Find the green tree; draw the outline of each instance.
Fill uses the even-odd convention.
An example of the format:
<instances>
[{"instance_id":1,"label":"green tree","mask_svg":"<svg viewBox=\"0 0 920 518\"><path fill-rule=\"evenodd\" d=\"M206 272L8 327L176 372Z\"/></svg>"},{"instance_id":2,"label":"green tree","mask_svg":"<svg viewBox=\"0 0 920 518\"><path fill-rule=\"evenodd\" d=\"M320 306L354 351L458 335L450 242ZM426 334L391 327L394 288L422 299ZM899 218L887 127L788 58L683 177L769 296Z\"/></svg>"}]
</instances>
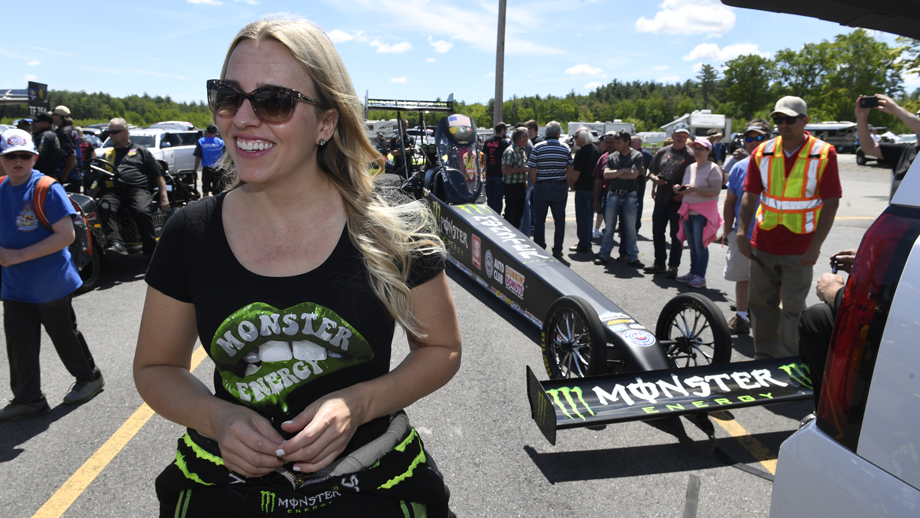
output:
<instances>
[{"instance_id":1,"label":"green tree","mask_svg":"<svg viewBox=\"0 0 920 518\"><path fill-rule=\"evenodd\" d=\"M719 84L718 74L715 68L709 64L703 64L702 68L697 76L699 83L699 91L702 98L703 108L712 108L711 102L714 101Z\"/></svg>"},{"instance_id":2,"label":"green tree","mask_svg":"<svg viewBox=\"0 0 920 518\"><path fill-rule=\"evenodd\" d=\"M739 109L739 115L748 119L768 101L773 69L773 65L771 61L759 55L751 54L752 55L741 56L725 63L725 86L727 99Z\"/></svg>"}]
</instances>

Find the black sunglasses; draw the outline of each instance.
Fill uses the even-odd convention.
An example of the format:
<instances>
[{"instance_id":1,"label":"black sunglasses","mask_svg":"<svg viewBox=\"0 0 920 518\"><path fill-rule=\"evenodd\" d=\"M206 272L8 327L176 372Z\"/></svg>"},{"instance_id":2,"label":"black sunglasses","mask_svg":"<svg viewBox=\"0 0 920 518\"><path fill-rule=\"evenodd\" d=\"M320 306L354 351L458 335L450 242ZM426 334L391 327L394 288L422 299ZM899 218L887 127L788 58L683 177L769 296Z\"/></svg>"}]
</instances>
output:
<instances>
[{"instance_id":1,"label":"black sunglasses","mask_svg":"<svg viewBox=\"0 0 920 518\"><path fill-rule=\"evenodd\" d=\"M109 130L109 134L118 134L123 132L126 130L120 129L115 129L113 130Z\"/></svg>"},{"instance_id":2,"label":"black sunglasses","mask_svg":"<svg viewBox=\"0 0 920 518\"><path fill-rule=\"evenodd\" d=\"M784 122L789 125L795 124L797 120L804 118L803 114L793 117L786 116L788 117L773 117L773 121L775 125L779 125Z\"/></svg>"},{"instance_id":3,"label":"black sunglasses","mask_svg":"<svg viewBox=\"0 0 920 518\"><path fill-rule=\"evenodd\" d=\"M758 136L750 137L744 137L745 142L749 143L754 141L761 142L765 140L766 139L766 135L756 135Z\"/></svg>"},{"instance_id":4,"label":"black sunglasses","mask_svg":"<svg viewBox=\"0 0 920 518\"><path fill-rule=\"evenodd\" d=\"M293 89L276 86L264 86L247 93L234 84L221 80L207 80L207 86L209 106L213 113L221 117L234 117L244 100L248 99L256 116L264 122L278 124L287 122L293 116L295 105L298 100L319 106L318 102Z\"/></svg>"},{"instance_id":5,"label":"black sunglasses","mask_svg":"<svg viewBox=\"0 0 920 518\"><path fill-rule=\"evenodd\" d=\"M32 159L35 155L27 152L23 152L19 153L14 152L3 155L1 155L5 158L9 160L16 160L27 161Z\"/></svg>"}]
</instances>

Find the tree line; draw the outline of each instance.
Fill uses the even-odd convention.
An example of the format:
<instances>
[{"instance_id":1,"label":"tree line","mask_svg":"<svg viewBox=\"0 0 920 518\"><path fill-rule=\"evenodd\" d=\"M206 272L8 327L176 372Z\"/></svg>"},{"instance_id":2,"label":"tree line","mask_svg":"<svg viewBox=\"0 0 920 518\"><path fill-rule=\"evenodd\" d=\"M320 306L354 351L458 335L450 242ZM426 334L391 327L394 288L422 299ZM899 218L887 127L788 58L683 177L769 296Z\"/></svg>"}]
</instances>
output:
<instances>
[{"instance_id":1,"label":"tree line","mask_svg":"<svg viewBox=\"0 0 920 518\"><path fill-rule=\"evenodd\" d=\"M812 121L853 121L855 99L861 94L886 93L911 111L920 110L920 87L909 94L904 87L901 73L920 73L920 41L899 37L894 46L878 40L865 30L859 29L819 43L807 43L800 50L785 49L768 58L756 54L741 56L723 63L721 67L704 64L694 79L672 84L649 81L622 82L616 79L584 95L577 94L513 97L503 102L503 122L514 124L532 119L543 125L552 120L563 122L621 120L635 124L638 131L659 131L661 126L686 113L703 108L734 118L734 130L739 132L752 117L767 117L780 96L793 95L806 99ZM51 106L63 104L69 107L77 125L104 123L114 117L123 117L131 124L143 127L164 120L183 120L202 128L210 122L210 112L205 102L177 103L168 96L135 95L119 98L106 94L50 90ZM455 111L472 117L480 127L493 127L494 98L486 103L455 101ZM878 126L888 126L895 134L909 131L898 118L873 110L869 123ZM2 122L7 124L28 114L28 107L6 108ZM379 120L396 118L396 112L374 111L368 117ZM435 127L440 117L435 113L426 117L426 125ZM416 113L404 113L412 125L418 124Z\"/></svg>"}]
</instances>

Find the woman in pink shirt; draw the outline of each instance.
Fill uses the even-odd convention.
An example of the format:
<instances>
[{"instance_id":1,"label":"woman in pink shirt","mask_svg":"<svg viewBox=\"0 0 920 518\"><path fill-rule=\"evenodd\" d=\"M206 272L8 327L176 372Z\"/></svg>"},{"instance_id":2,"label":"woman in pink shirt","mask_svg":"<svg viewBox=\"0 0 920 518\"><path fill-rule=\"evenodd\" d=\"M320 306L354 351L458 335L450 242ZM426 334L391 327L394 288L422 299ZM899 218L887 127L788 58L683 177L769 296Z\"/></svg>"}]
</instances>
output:
<instances>
[{"instance_id":1,"label":"woman in pink shirt","mask_svg":"<svg viewBox=\"0 0 920 518\"><path fill-rule=\"evenodd\" d=\"M723 173L719 166L708 158L713 145L705 138L700 138L690 144L696 161L687 168L681 185L674 185L674 191L683 194L683 203L678 212L681 217L681 225L677 239L687 240L690 251L691 264L690 272L676 279L680 282L684 282L695 288L706 288L705 278L709 257L707 245L715 240L716 232L723 225L718 205L718 198L723 182Z\"/></svg>"}]
</instances>

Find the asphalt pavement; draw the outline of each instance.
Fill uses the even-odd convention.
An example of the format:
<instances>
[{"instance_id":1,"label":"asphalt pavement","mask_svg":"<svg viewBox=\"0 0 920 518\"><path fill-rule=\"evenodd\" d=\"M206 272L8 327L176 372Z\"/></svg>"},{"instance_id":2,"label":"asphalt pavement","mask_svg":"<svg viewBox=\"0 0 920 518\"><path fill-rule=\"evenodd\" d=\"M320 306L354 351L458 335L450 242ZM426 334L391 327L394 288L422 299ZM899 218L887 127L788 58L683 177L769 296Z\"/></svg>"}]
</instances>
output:
<instances>
[{"instance_id":1,"label":"asphalt pavement","mask_svg":"<svg viewBox=\"0 0 920 518\"><path fill-rule=\"evenodd\" d=\"M772 482L721 462L713 455L707 436L683 418L609 425L604 430L579 429L560 431L556 446L549 445L531 420L525 389L525 365L545 379L539 345L539 330L450 266L448 272L462 332L464 350L461 371L446 387L408 408L409 415L445 476L452 492L451 507L461 517L524 516L632 517L687 516L688 488L698 487L697 517L768 516ZM45 335L42 342L42 385L53 411L46 416L0 424L0 478L6 482L0 496L0 517L59 516L84 517L153 516L158 512L153 480L175 457L175 446L185 429L154 414L148 422L132 380L131 366L145 290L143 259L138 255L104 267L99 288L73 300L79 324L106 379L106 390L89 403L74 407L59 403L72 382ZM736 410L715 420L717 443L731 458L765 473L773 469L781 442L796 430L799 419L812 410L809 401ZM830 255L842 249L857 247L865 230L887 206L890 170L880 166L856 166L852 154L839 157L844 197L815 272L815 280L826 271ZM674 295L693 289L663 277L649 275L625 265L594 266L591 254L566 253L564 262L645 326L653 329L661 308ZM727 248L711 244L707 290L696 290L712 299L729 319L734 286L721 278ZM651 200L647 200L640 233L640 261L652 263ZM734 337L733 362L752 359L754 346L749 336ZM0 347L0 401L11 399L6 348ZM397 331L392 364L396 365L409 350L403 335ZM568 205L565 248L575 243L574 207ZM193 372L210 386L213 366L207 358ZM684 253L680 274L689 268L689 253ZM819 302L812 292L808 303Z\"/></svg>"}]
</instances>

